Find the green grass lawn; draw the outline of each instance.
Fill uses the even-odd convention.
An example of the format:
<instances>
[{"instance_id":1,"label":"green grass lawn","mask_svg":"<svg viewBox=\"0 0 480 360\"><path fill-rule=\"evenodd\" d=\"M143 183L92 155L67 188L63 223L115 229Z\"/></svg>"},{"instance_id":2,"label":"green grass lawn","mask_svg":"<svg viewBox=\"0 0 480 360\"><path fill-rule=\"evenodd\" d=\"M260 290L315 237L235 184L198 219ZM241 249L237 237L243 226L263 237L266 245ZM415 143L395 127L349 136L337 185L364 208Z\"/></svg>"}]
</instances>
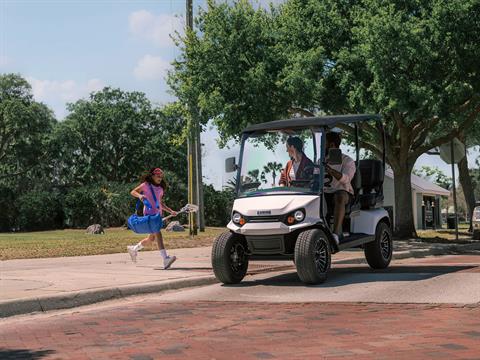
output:
<instances>
[{"instance_id":1,"label":"green grass lawn","mask_svg":"<svg viewBox=\"0 0 480 360\"><path fill-rule=\"evenodd\" d=\"M422 241L429 242L442 242L446 243L450 242L455 241L455 229L443 229L431 230L417 230L417 234ZM459 242L468 242L472 240L472 234L468 232L469 224L463 223L459 223L459 237Z\"/></svg>"},{"instance_id":2,"label":"green grass lawn","mask_svg":"<svg viewBox=\"0 0 480 360\"><path fill-rule=\"evenodd\" d=\"M124 228L105 228L105 234L97 235L86 234L84 230L71 230L73 229L51 231L20 233L0 233L0 260L73 256L79 256L118 253L126 252L126 246L136 243L144 237ZM216 236L225 230L225 228L206 228L206 231L192 238L188 235L188 231L184 232L170 232L162 231L167 249L207 246L211 245ZM149 248L156 249L156 244Z\"/></svg>"}]
</instances>

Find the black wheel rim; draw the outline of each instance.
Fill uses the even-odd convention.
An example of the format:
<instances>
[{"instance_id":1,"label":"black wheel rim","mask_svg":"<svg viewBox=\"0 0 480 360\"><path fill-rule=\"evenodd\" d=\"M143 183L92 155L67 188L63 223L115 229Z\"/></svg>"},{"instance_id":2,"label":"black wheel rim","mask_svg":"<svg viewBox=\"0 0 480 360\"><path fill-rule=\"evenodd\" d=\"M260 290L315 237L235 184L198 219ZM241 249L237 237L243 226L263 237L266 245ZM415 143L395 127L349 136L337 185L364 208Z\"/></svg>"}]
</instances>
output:
<instances>
[{"instance_id":1,"label":"black wheel rim","mask_svg":"<svg viewBox=\"0 0 480 360\"><path fill-rule=\"evenodd\" d=\"M236 273L240 272L244 267L245 266L246 258L246 254L244 246L240 243L238 242L232 245L230 252L230 262L232 270Z\"/></svg>"},{"instance_id":2,"label":"black wheel rim","mask_svg":"<svg viewBox=\"0 0 480 360\"><path fill-rule=\"evenodd\" d=\"M329 260L328 258L328 254L325 241L317 240L315 243L314 255L315 257L315 264L318 272L323 273L325 273L328 269L328 265Z\"/></svg>"},{"instance_id":3,"label":"black wheel rim","mask_svg":"<svg viewBox=\"0 0 480 360\"><path fill-rule=\"evenodd\" d=\"M380 245L382 256L384 259L388 260L390 257L391 250L390 237L387 231L384 231L381 238Z\"/></svg>"}]
</instances>

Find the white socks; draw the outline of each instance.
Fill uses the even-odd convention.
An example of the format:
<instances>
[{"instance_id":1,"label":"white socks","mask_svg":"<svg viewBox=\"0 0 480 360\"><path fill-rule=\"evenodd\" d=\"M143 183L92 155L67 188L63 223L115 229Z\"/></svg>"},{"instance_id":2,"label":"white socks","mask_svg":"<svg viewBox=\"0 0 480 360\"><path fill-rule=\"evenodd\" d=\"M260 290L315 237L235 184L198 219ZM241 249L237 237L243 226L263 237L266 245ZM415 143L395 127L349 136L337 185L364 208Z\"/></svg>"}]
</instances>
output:
<instances>
[{"instance_id":1,"label":"white socks","mask_svg":"<svg viewBox=\"0 0 480 360\"><path fill-rule=\"evenodd\" d=\"M144 247L141 243L140 241L139 243L134 246L133 245L133 249L136 251L139 251L143 249ZM163 259L167 259L168 257L167 253L165 249L161 249L160 251L160 255L161 255Z\"/></svg>"}]
</instances>

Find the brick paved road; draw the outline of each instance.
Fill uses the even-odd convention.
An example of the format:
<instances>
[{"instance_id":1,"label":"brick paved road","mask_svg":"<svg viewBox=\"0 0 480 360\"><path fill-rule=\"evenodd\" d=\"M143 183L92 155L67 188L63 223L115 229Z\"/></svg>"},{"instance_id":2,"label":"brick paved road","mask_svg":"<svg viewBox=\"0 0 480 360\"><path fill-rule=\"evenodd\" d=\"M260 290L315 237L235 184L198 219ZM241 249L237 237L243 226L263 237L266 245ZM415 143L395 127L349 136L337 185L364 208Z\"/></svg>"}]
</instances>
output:
<instances>
[{"instance_id":1,"label":"brick paved road","mask_svg":"<svg viewBox=\"0 0 480 360\"><path fill-rule=\"evenodd\" d=\"M359 359L417 359L422 358L469 359L480 358L480 306L459 307L443 305L334 304L322 303L293 304L190 302L177 304L173 303L158 303L158 299L149 299L141 302L134 302L121 307L117 305L65 315L36 315L28 319L18 319L2 322L0 329L0 359L38 359L44 356L49 359L230 359L300 359L345 357Z\"/></svg>"}]
</instances>

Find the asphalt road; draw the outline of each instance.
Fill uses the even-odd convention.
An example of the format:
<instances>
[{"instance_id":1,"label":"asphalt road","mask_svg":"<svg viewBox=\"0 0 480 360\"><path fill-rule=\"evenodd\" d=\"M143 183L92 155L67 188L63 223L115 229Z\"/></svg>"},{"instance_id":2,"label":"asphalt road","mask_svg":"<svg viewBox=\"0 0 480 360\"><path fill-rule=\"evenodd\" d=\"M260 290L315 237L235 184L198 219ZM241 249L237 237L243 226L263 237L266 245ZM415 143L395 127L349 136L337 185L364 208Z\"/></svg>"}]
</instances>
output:
<instances>
[{"instance_id":1,"label":"asphalt road","mask_svg":"<svg viewBox=\"0 0 480 360\"><path fill-rule=\"evenodd\" d=\"M162 297L162 301L209 301L213 299L217 301L280 302L365 302L388 303L425 303L448 304L480 304L480 256L455 255L417 259L409 259L394 261L386 270L373 270L364 264L334 264L325 283L313 286L305 286L298 278L294 270L280 272L274 274L270 273L248 278L238 285L229 286L217 284L201 288L174 293Z\"/></svg>"},{"instance_id":2,"label":"asphalt road","mask_svg":"<svg viewBox=\"0 0 480 360\"><path fill-rule=\"evenodd\" d=\"M14 317L0 320L0 359L7 359L242 359L319 359L326 358L377 359L415 359L419 358L480 359L480 256L447 256L442 257L396 261L386 271L372 272L364 265L344 264L335 266L325 284L314 286L303 286L292 271L256 275L237 286L214 285L193 289L127 299L92 305L77 309Z\"/></svg>"}]
</instances>

